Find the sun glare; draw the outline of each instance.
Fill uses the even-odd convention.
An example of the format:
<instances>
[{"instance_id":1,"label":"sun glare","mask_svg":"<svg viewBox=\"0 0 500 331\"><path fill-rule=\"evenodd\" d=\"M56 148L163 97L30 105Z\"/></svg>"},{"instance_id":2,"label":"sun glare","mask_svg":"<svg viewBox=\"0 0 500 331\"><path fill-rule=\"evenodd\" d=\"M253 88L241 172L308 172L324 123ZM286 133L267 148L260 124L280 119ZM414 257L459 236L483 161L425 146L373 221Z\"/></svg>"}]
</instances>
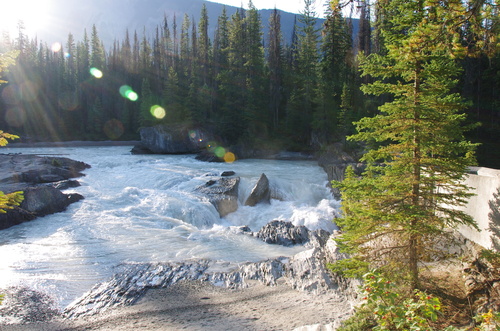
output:
<instances>
[{"instance_id":1,"label":"sun glare","mask_svg":"<svg viewBox=\"0 0 500 331\"><path fill-rule=\"evenodd\" d=\"M23 21L25 28L25 33L31 35L35 34L46 26L49 19L48 14L52 4L50 0L8 0L6 1L2 1L0 13L0 32L5 31L9 32L12 38L17 32L18 21Z\"/></svg>"}]
</instances>

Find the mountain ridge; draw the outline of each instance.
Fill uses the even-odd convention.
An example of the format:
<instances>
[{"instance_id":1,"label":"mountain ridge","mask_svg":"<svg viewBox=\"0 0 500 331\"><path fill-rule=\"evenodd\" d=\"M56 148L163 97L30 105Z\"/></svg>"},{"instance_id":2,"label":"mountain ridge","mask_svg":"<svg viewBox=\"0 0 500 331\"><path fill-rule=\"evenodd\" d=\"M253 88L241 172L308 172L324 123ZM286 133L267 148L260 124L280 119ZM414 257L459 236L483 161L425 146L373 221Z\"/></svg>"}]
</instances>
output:
<instances>
[{"instance_id":1,"label":"mountain ridge","mask_svg":"<svg viewBox=\"0 0 500 331\"><path fill-rule=\"evenodd\" d=\"M174 15L176 19L178 35L185 14L197 24L199 20L203 4L206 4L209 21L209 38L213 40L218 18L225 6L229 18L240 8L204 0L150 0L146 1L136 0L110 0L106 1L90 0L83 2L72 0L63 1L55 0L55 4L49 11L49 18L45 28L34 35L28 35L29 38L37 38L38 42L50 44L57 42L65 45L70 32L76 40L82 40L85 30L90 38L92 26L96 26L99 37L108 50L115 40L123 40L127 29L132 37L135 30L140 38L146 33L146 37L152 39L157 26L161 25L165 15L172 30ZM279 10L281 17L282 35L285 43L290 43L295 19L301 15ZM273 9L263 9L258 11L261 16L263 39L267 40L269 20ZM325 20L318 17L316 27L320 30ZM353 20L353 36L357 28L357 20Z\"/></svg>"}]
</instances>

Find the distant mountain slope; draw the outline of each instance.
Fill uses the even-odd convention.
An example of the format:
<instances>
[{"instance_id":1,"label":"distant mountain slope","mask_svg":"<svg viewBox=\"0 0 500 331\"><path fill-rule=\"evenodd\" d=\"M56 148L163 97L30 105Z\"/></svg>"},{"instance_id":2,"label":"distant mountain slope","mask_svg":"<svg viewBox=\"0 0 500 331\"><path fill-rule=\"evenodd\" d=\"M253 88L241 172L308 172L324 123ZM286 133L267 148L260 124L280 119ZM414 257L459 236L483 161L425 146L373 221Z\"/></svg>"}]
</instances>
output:
<instances>
[{"instance_id":1,"label":"distant mountain slope","mask_svg":"<svg viewBox=\"0 0 500 331\"><path fill-rule=\"evenodd\" d=\"M206 3L209 19L209 31L212 41L218 18L222 12L224 5L203 0L104 0L88 0L84 1L70 0L54 0L55 5L51 9L50 17L46 28L37 34L38 40L50 44L57 41L65 44L70 31L77 40L81 40L85 28L90 38L92 25L95 24L98 30L99 36L108 50L115 39L120 40L124 39L126 29L128 29L132 37L135 30L141 38L145 29L147 37L152 37L157 25L161 24L163 17L167 16L170 28L172 28L174 15L176 16L178 33L185 13L192 19L198 22L203 4ZM294 20L296 14L280 11L283 38L288 42L291 38ZM273 11L268 9L260 11L264 35L267 39L269 17ZM229 17L237 11L237 7L225 6ZM321 27L325 20L319 18L316 26Z\"/></svg>"}]
</instances>

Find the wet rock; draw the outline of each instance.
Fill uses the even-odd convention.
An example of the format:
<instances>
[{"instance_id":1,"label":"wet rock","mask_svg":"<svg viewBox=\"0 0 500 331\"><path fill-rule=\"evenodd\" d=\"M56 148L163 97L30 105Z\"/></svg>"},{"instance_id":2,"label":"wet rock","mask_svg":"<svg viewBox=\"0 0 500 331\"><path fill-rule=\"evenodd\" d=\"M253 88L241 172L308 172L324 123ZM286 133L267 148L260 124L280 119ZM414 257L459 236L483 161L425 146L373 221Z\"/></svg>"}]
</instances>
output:
<instances>
[{"instance_id":1,"label":"wet rock","mask_svg":"<svg viewBox=\"0 0 500 331\"><path fill-rule=\"evenodd\" d=\"M154 153L141 143L137 143L133 148L132 147L131 154L140 155L154 154Z\"/></svg>"},{"instance_id":2,"label":"wet rock","mask_svg":"<svg viewBox=\"0 0 500 331\"><path fill-rule=\"evenodd\" d=\"M225 171L221 173L221 177L227 177L234 176L235 174L235 172L233 171Z\"/></svg>"},{"instance_id":3,"label":"wet rock","mask_svg":"<svg viewBox=\"0 0 500 331\"><path fill-rule=\"evenodd\" d=\"M81 186L80 182L79 182L76 180L64 180L62 181L51 183L51 187L52 186L57 189L61 190L65 190L71 188L73 188Z\"/></svg>"},{"instance_id":4,"label":"wet rock","mask_svg":"<svg viewBox=\"0 0 500 331\"><path fill-rule=\"evenodd\" d=\"M245 206L254 206L259 203L270 203L271 192L269 186L269 180L265 174L262 174L254 187L251 192L250 195L245 202Z\"/></svg>"},{"instance_id":5,"label":"wet rock","mask_svg":"<svg viewBox=\"0 0 500 331\"><path fill-rule=\"evenodd\" d=\"M309 230L304 226L295 226L290 222L276 220L267 224L263 227L259 231L255 236L260 239L267 243L272 244L276 244L286 246L290 246L300 244L304 244L309 242Z\"/></svg>"},{"instance_id":6,"label":"wet rock","mask_svg":"<svg viewBox=\"0 0 500 331\"><path fill-rule=\"evenodd\" d=\"M220 217L224 217L228 214L237 210L238 206L238 188L240 180L240 177L236 177L228 178L224 177L216 180L210 180L204 185L197 188L196 191L200 192L208 197L210 202L214 205L218 212Z\"/></svg>"},{"instance_id":7,"label":"wet rock","mask_svg":"<svg viewBox=\"0 0 500 331\"><path fill-rule=\"evenodd\" d=\"M201 161L208 162L221 163L225 162L223 158L217 156L212 152L206 150L202 150L196 155L195 159Z\"/></svg>"},{"instance_id":8,"label":"wet rock","mask_svg":"<svg viewBox=\"0 0 500 331\"><path fill-rule=\"evenodd\" d=\"M20 206L10 210L4 214L0 214L0 229L4 229L39 217L65 210L68 205L84 198L78 194L64 194L59 190L80 185L76 180L68 179L84 175L80 172L91 167L82 162L62 157L43 157L35 155L11 154L0 154L0 191L7 193L24 191L24 200Z\"/></svg>"},{"instance_id":9,"label":"wet rock","mask_svg":"<svg viewBox=\"0 0 500 331\"><path fill-rule=\"evenodd\" d=\"M0 229L5 229L23 222L32 220L39 217L63 211L72 203L82 200L84 198L79 194L65 194L53 187L47 186L41 186L39 187L29 187L24 192L24 199L18 208L16 207L4 214L0 214Z\"/></svg>"},{"instance_id":10,"label":"wet rock","mask_svg":"<svg viewBox=\"0 0 500 331\"><path fill-rule=\"evenodd\" d=\"M140 130L141 141L139 146L133 149L134 153L138 153L142 150L146 150L156 154L193 154L202 150L208 141L207 134L202 131L201 130L182 125L159 125L152 127L147 127Z\"/></svg>"}]
</instances>

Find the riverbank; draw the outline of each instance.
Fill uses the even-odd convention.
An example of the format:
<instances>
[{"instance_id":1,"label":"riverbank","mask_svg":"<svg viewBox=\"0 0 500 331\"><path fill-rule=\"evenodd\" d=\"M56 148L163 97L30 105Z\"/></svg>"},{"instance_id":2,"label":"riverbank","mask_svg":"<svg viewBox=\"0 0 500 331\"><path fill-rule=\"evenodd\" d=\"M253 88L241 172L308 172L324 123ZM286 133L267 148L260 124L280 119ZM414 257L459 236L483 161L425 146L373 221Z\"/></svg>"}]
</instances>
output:
<instances>
[{"instance_id":1,"label":"riverbank","mask_svg":"<svg viewBox=\"0 0 500 331\"><path fill-rule=\"evenodd\" d=\"M118 146L132 146L140 142L138 141L72 141L50 142L19 142L13 141L8 144L6 148L23 148L62 147L90 147L95 146L95 147Z\"/></svg>"},{"instance_id":2,"label":"riverbank","mask_svg":"<svg viewBox=\"0 0 500 331\"><path fill-rule=\"evenodd\" d=\"M346 318L351 310L350 305L344 301L338 300L330 293L315 295L302 291L297 291L283 284L271 287L256 282L246 289L231 289L214 286L207 282L195 281L184 281L170 287L161 289L150 289L135 305L110 309L101 314L73 319L63 319L57 318L49 322L20 325L10 325L2 326L2 330L13 331L38 330L42 331L55 330L164 330L260 330L333 330L339 325L340 321Z\"/></svg>"}]
</instances>

